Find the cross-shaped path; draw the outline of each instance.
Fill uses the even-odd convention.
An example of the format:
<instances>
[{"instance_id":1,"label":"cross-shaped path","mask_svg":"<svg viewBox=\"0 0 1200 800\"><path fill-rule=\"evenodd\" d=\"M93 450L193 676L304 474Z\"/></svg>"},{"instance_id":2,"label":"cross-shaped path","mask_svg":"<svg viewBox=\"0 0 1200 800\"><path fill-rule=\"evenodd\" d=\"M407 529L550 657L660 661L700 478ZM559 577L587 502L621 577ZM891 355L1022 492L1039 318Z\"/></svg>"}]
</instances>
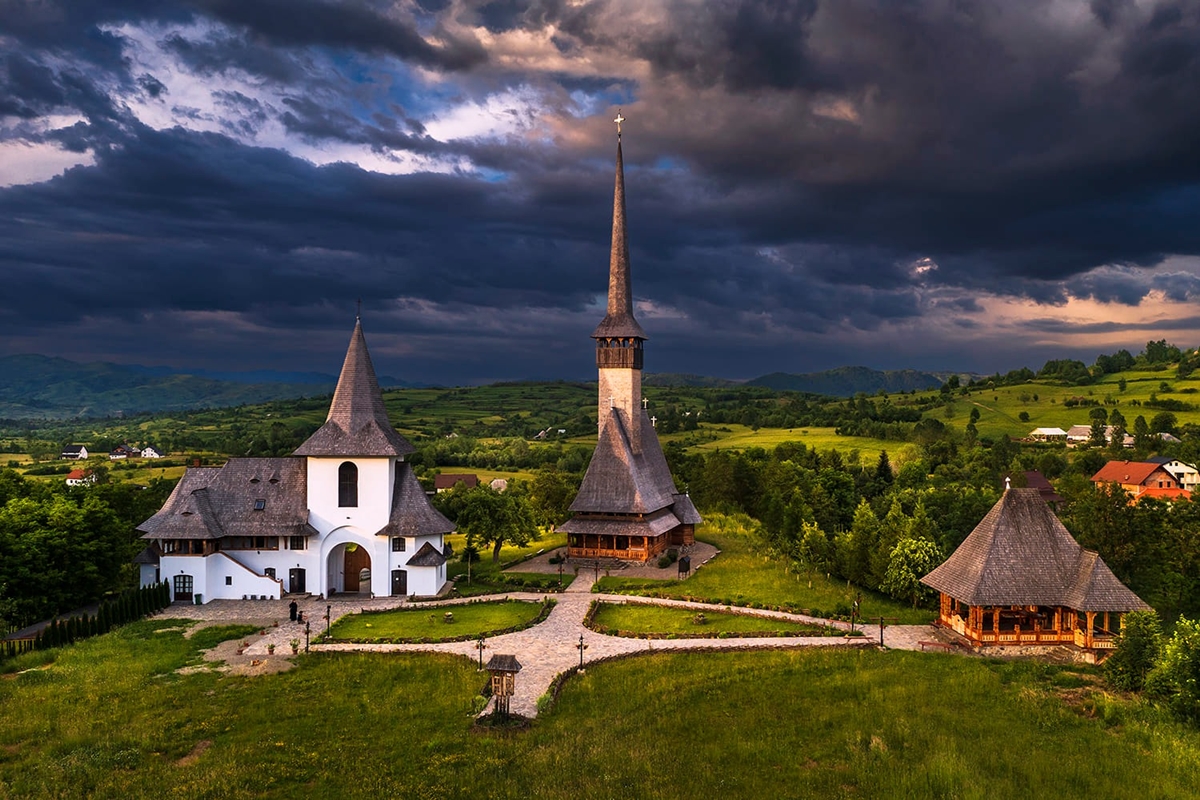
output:
<instances>
[{"instance_id":1,"label":"cross-shaped path","mask_svg":"<svg viewBox=\"0 0 1200 800\"><path fill-rule=\"evenodd\" d=\"M510 712L531 718L537 715L537 699L549 689L554 677L580 664L579 644L581 635L585 646L584 664L631 653L667 650L707 649L774 649L823 646L869 646L877 642L869 637L846 639L838 636L675 639L638 639L599 634L583 626L583 621L592 601L665 605L716 611L724 606L621 595L595 594L591 592L593 578L583 571L563 593L556 595L557 603L544 622L524 630L487 639L484 662L493 654L513 654L523 666L516 679L515 692L510 702ZM478 660L477 644L473 641L423 644L315 644L313 649L323 651L409 652L416 651L451 653ZM777 612L737 609L742 613L752 613L760 616L848 628L848 624ZM540 600L545 596L529 593L512 593L502 597L525 600ZM435 605L453 605L467 600L453 600Z\"/></svg>"}]
</instances>

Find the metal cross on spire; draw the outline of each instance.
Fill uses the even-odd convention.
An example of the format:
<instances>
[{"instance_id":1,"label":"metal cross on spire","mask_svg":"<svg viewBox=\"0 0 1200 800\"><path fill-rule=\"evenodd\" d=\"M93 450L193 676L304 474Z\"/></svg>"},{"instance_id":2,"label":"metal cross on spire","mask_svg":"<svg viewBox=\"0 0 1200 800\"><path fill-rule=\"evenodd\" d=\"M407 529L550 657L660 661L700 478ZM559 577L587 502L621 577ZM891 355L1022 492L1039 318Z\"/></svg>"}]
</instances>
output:
<instances>
[{"instance_id":1,"label":"metal cross on spire","mask_svg":"<svg viewBox=\"0 0 1200 800\"><path fill-rule=\"evenodd\" d=\"M361 298L356 301L356 320L361 319L361 307L362 303Z\"/></svg>"},{"instance_id":2,"label":"metal cross on spire","mask_svg":"<svg viewBox=\"0 0 1200 800\"><path fill-rule=\"evenodd\" d=\"M616 117L613 121L616 123L617 127L618 138L621 139L621 124L626 120L621 113L621 109L619 109Z\"/></svg>"}]
</instances>

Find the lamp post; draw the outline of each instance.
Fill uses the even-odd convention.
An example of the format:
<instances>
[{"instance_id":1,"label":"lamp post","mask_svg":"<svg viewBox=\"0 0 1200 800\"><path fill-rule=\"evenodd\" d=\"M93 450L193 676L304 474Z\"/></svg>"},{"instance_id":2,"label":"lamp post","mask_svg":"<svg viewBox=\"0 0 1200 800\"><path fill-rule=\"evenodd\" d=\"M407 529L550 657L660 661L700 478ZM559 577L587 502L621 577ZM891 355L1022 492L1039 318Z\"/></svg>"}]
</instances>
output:
<instances>
[{"instance_id":1,"label":"lamp post","mask_svg":"<svg viewBox=\"0 0 1200 800\"><path fill-rule=\"evenodd\" d=\"M479 654L479 669L483 670L483 664L482 660L483 650L487 648L485 641L485 637L481 634L478 638L476 646Z\"/></svg>"},{"instance_id":2,"label":"lamp post","mask_svg":"<svg viewBox=\"0 0 1200 800\"><path fill-rule=\"evenodd\" d=\"M588 646L584 641L584 636L581 632L577 647L578 647L580 654L580 671L582 671L584 667L584 652Z\"/></svg>"},{"instance_id":3,"label":"lamp post","mask_svg":"<svg viewBox=\"0 0 1200 800\"><path fill-rule=\"evenodd\" d=\"M331 621L331 605L327 605L327 612L325 616L326 624L326 634L328 635L330 629Z\"/></svg>"},{"instance_id":4,"label":"lamp post","mask_svg":"<svg viewBox=\"0 0 1200 800\"><path fill-rule=\"evenodd\" d=\"M309 653L310 626L310 622L305 622L305 654Z\"/></svg>"}]
</instances>

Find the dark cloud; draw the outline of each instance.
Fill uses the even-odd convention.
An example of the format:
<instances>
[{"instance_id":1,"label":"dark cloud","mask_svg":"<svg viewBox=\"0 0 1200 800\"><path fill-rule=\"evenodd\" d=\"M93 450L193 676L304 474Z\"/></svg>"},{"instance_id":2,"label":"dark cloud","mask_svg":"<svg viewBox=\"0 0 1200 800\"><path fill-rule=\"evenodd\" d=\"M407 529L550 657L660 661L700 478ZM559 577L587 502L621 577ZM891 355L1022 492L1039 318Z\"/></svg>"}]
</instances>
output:
<instances>
[{"instance_id":1,"label":"dark cloud","mask_svg":"<svg viewBox=\"0 0 1200 800\"><path fill-rule=\"evenodd\" d=\"M738 374L866 362L876 366L971 366L984 342L997 370L1047 355L1046 338L1171 330L1171 322L1079 324L1051 311L1025 327L1034 344L992 329L981 298L996 296L1054 308L1079 299L1132 308L1155 296L1186 303L1200 296L1200 276L1171 265L1173 255L1200 255L1200 8L1193 3L1095 0L1055 15L1038 1L869 0L694 3L424 0L414 4L296 0L68 3L47 1L6 6L7 52L0 66L0 138L88 153L96 162L43 183L0 189L0 268L22 302L0 304L0 330L13 342L35 330L49 343L85 333L113 351L150 341L149 326L170 319L175 357L205 358L205 343L234 355L240 325L257 330L271 353L284 353L292 330L311 327L340 332L343 311L364 298L382 349L443 380L585 373L594 304L604 286L612 179L611 105L626 106L625 152L635 292L646 304L652 369ZM450 108L500 103L505 91L536 97L543 110L500 109L523 122L508 136L434 138ZM280 150L246 143L282 137L313 152L345 152L433 165L449 174L381 175L347 164L314 165ZM140 27L190 80L182 86L131 58L126 26ZM173 116L153 131L131 106L138 102Z\"/></svg>"}]
</instances>

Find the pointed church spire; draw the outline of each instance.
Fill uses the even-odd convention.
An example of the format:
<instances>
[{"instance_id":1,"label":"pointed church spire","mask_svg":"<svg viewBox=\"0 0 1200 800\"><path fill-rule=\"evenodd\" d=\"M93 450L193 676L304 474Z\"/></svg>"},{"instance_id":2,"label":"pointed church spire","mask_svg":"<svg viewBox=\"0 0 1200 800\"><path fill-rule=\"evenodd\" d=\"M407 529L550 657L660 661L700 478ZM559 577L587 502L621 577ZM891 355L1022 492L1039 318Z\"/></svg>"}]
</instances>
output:
<instances>
[{"instance_id":1,"label":"pointed church spire","mask_svg":"<svg viewBox=\"0 0 1200 800\"><path fill-rule=\"evenodd\" d=\"M365 341L360 316L356 316L355 326L326 421L294 454L302 456L401 456L412 452L416 449L395 431L388 419L381 392Z\"/></svg>"},{"instance_id":2,"label":"pointed church spire","mask_svg":"<svg viewBox=\"0 0 1200 800\"><path fill-rule=\"evenodd\" d=\"M605 317L593 333L592 338L634 337L645 340L647 336L633 315L630 267L626 231L626 209L620 124L626 120L619 112L615 121L618 126L618 140L612 226L607 312Z\"/></svg>"}]
</instances>

